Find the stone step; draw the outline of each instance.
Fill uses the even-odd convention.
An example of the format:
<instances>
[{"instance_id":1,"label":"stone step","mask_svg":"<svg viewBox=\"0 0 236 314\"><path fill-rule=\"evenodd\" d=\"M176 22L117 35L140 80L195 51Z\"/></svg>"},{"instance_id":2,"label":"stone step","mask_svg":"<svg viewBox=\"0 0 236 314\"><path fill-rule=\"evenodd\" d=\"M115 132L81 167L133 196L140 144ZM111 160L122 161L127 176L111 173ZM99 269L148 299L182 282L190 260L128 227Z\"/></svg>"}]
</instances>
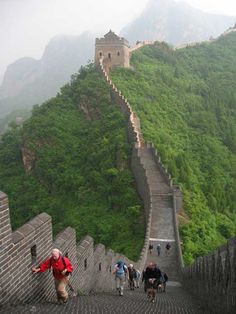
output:
<instances>
[{"instance_id":1,"label":"stone step","mask_svg":"<svg viewBox=\"0 0 236 314\"><path fill-rule=\"evenodd\" d=\"M153 244L155 248L152 255L148 254L146 261L146 266L151 261L156 262L159 267L168 274L171 281L179 281L178 264L175 234L173 215L173 197L172 188L168 184L165 176L155 161L150 149L143 149L140 155L143 166L146 171L147 179L150 188L152 203L152 213L150 237L149 243ZM168 256L166 256L165 247L167 241L171 241L171 249ZM157 243L161 243L162 252L161 256L157 256L156 247Z\"/></svg>"},{"instance_id":2,"label":"stone step","mask_svg":"<svg viewBox=\"0 0 236 314\"><path fill-rule=\"evenodd\" d=\"M75 314L79 313L84 314L108 314L112 313L117 314L142 314L146 313L165 314L206 314L197 298L195 298L182 288L179 282L177 282L170 280L166 288L166 292L160 292L157 294L154 304L147 300L147 296L144 292L144 285L141 284L140 288L130 292L126 285L124 296L120 297L117 291L113 291L108 293L103 292L92 295L84 295L72 298L64 305L57 305L53 303L40 303L19 305L14 307L9 305L1 309L1 314L23 314L27 313L48 314L56 313L61 314L67 313L70 314Z\"/></svg>"}]
</instances>

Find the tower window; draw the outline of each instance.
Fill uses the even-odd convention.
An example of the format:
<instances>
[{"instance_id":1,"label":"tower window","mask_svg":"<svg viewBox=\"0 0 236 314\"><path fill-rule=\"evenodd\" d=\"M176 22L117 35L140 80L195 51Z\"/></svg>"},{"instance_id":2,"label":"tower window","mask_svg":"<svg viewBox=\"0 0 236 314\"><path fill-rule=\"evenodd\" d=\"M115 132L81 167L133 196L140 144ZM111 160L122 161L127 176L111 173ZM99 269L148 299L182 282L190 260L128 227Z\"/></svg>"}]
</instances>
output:
<instances>
[{"instance_id":1,"label":"tower window","mask_svg":"<svg viewBox=\"0 0 236 314\"><path fill-rule=\"evenodd\" d=\"M35 264L36 262L37 254L36 245L35 245L31 247L31 260L32 264Z\"/></svg>"},{"instance_id":2,"label":"tower window","mask_svg":"<svg viewBox=\"0 0 236 314\"><path fill-rule=\"evenodd\" d=\"M120 52L118 50L117 55L118 56L120 56Z\"/></svg>"},{"instance_id":3,"label":"tower window","mask_svg":"<svg viewBox=\"0 0 236 314\"><path fill-rule=\"evenodd\" d=\"M108 58L111 59L111 53L108 53Z\"/></svg>"},{"instance_id":4,"label":"tower window","mask_svg":"<svg viewBox=\"0 0 236 314\"><path fill-rule=\"evenodd\" d=\"M100 51L99 56L102 57L102 52L101 53Z\"/></svg>"}]
</instances>

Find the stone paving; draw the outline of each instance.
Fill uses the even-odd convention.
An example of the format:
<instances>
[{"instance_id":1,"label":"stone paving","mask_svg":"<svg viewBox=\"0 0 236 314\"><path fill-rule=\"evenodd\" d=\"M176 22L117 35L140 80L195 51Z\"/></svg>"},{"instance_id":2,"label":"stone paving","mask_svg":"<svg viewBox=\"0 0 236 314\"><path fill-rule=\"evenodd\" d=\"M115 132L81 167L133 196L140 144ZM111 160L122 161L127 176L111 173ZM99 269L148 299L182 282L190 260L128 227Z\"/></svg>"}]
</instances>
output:
<instances>
[{"instance_id":1,"label":"stone paving","mask_svg":"<svg viewBox=\"0 0 236 314\"><path fill-rule=\"evenodd\" d=\"M134 291L126 290L123 297L119 296L116 291L108 293L101 293L89 296L82 296L71 298L66 305L56 305L52 303L45 303L30 305L25 304L25 305L13 307L5 307L0 310L0 314L29 314L27 313L57 314L65 313L72 314L109 314L113 313L122 314L153 314L151 313L159 314L207 314L210 312L204 312L200 304L180 287L175 286L167 286L166 293L158 293L155 303L150 303L147 299L142 286Z\"/></svg>"},{"instance_id":2,"label":"stone paving","mask_svg":"<svg viewBox=\"0 0 236 314\"><path fill-rule=\"evenodd\" d=\"M150 237L149 243L153 244L154 248L152 254L148 254L146 264L152 261L156 262L160 269L168 274L170 280L179 282L178 270L179 266L177 258L173 216L173 203L171 189L164 179L154 160L150 149L144 147L141 151L141 161L146 171L152 196L152 219ZM165 247L168 241L172 246L167 257ZM156 247L159 242L161 245L161 253L158 257Z\"/></svg>"}]
</instances>

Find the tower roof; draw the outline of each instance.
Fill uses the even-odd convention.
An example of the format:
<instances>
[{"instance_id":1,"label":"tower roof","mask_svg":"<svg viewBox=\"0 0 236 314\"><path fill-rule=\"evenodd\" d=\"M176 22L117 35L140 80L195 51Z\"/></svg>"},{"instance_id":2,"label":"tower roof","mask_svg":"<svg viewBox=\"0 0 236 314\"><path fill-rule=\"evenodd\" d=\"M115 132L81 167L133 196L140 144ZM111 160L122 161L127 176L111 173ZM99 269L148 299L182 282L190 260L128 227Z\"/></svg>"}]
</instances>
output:
<instances>
[{"instance_id":1,"label":"tower roof","mask_svg":"<svg viewBox=\"0 0 236 314\"><path fill-rule=\"evenodd\" d=\"M111 30L106 34L105 33L104 38L109 39L119 39L121 38L117 35Z\"/></svg>"},{"instance_id":2,"label":"tower roof","mask_svg":"<svg viewBox=\"0 0 236 314\"><path fill-rule=\"evenodd\" d=\"M100 38L96 38L96 45L105 45L120 44L124 45L128 47L129 45L128 41L124 38L117 35L111 30L106 34L105 33L104 37Z\"/></svg>"}]
</instances>

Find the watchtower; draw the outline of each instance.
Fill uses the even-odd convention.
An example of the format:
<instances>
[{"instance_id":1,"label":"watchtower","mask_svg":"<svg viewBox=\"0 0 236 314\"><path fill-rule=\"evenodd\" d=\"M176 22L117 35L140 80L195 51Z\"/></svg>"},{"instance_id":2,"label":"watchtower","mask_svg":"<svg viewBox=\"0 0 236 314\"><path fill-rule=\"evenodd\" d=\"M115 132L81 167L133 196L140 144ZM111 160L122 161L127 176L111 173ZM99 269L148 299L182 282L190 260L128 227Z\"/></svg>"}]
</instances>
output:
<instances>
[{"instance_id":1,"label":"watchtower","mask_svg":"<svg viewBox=\"0 0 236 314\"><path fill-rule=\"evenodd\" d=\"M103 58L103 62L105 66L109 69L116 66L129 67L129 44L127 40L118 36L113 32L111 30L106 34L105 34L103 38L96 38L95 49L95 64L99 66L99 61L102 57Z\"/></svg>"}]
</instances>

